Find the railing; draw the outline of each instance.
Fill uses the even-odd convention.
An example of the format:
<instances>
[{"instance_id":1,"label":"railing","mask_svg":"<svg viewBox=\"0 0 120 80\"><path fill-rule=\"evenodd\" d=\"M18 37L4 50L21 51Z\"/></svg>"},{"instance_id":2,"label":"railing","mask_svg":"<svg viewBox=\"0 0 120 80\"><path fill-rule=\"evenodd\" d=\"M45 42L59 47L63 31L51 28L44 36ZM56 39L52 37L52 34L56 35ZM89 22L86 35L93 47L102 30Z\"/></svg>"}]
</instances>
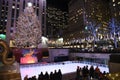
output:
<instances>
[{"instance_id":1,"label":"railing","mask_svg":"<svg viewBox=\"0 0 120 80\"><path fill-rule=\"evenodd\" d=\"M26 64L21 64L20 67L22 68L26 67L30 67L34 66L32 67L37 66L45 66L50 65L48 66L52 65L50 66L55 65L61 65L75 63L82 63L87 65L87 64L95 66L107 67L109 66L105 64L101 64L92 62L80 61L66 61L62 62L54 62L50 63L42 62L38 63Z\"/></svg>"}]
</instances>

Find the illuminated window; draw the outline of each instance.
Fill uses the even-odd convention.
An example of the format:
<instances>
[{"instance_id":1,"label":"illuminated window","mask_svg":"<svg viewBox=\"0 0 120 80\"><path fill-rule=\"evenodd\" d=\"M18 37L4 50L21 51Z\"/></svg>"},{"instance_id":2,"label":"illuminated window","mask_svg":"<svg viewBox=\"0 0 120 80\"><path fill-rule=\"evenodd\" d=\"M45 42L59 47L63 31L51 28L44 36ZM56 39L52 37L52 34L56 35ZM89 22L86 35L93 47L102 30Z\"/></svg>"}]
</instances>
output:
<instances>
[{"instance_id":1,"label":"illuminated window","mask_svg":"<svg viewBox=\"0 0 120 80\"><path fill-rule=\"evenodd\" d=\"M115 2L115 0L112 1Z\"/></svg>"},{"instance_id":2,"label":"illuminated window","mask_svg":"<svg viewBox=\"0 0 120 80\"><path fill-rule=\"evenodd\" d=\"M16 6L12 6L13 10L15 7Z\"/></svg>"},{"instance_id":3,"label":"illuminated window","mask_svg":"<svg viewBox=\"0 0 120 80\"><path fill-rule=\"evenodd\" d=\"M116 6L114 3L113 6Z\"/></svg>"},{"instance_id":4,"label":"illuminated window","mask_svg":"<svg viewBox=\"0 0 120 80\"><path fill-rule=\"evenodd\" d=\"M120 4L120 2L117 3Z\"/></svg>"}]
</instances>

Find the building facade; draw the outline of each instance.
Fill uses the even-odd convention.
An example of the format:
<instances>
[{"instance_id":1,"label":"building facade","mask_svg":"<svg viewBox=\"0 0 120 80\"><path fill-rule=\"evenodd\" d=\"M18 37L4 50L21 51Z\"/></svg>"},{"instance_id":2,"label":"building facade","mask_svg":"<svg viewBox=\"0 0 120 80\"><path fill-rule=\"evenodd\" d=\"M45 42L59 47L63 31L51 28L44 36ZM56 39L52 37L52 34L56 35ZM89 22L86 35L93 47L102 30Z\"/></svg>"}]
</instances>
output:
<instances>
[{"instance_id":1,"label":"building facade","mask_svg":"<svg viewBox=\"0 0 120 80\"><path fill-rule=\"evenodd\" d=\"M46 21L47 29L47 37L51 39L57 39L63 36L63 31L67 26L68 13L65 11L63 11L58 8L48 5L47 8L47 14L46 18L47 22Z\"/></svg>"},{"instance_id":2,"label":"building facade","mask_svg":"<svg viewBox=\"0 0 120 80\"><path fill-rule=\"evenodd\" d=\"M113 18L115 18L118 23L120 22L120 1L118 0L110 0L110 4L111 12L113 14L111 14ZM120 25L120 24L119 23L119 25Z\"/></svg>"},{"instance_id":3,"label":"building facade","mask_svg":"<svg viewBox=\"0 0 120 80\"><path fill-rule=\"evenodd\" d=\"M12 34L14 30L14 28L16 25L17 18L19 17L19 16L24 10L27 5L28 2L31 2L32 3L35 10L35 12L38 17L40 23L42 27L41 26L42 30L42 35L45 36L46 36L46 0L0 0L0 33L2 33L6 34L7 39L5 40L9 43L12 38Z\"/></svg>"},{"instance_id":4,"label":"building facade","mask_svg":"<svg viewBox=\"0 0 120 80\"><path fill-rule=\"evenodd\" d=\"M83 15L84 11L84 0L78 1L80 0L71 0L68 5L68 10L69 12L68 16L69 14L68 25L67 31L64 31L65 36L64 37L65 40L74 39L76 34L79 33L80 33L80 31L84 30L84 25L85 27L84 20L84 16L83 18L84 14Z\"/></svg>"},{"instance_id":5,"label":"building facade","mask_svg":"<svg viewBox=\"0 0 120 80\"><path fill-rule=\"evenodd\" d=\"M49 47L61 47L63 43L63 31L67 29L68 12L65 10L63 10L59 7L52 5L50 5L52 4L48 2L47 4L47 8L46 13L47 11L46 20L46 27L47 25L46 30L47 37L49 40L48 45L49 43Z\"/></svg>"},{"instance_id":6,"label":"building facade","mask_svg":"<svg viewBox=\"0 0 120 80\"><path fill-rule=\"evenodd\" d=\"M110 21L111 15L109 1L110 0L71 0L68 5L69 11L68 29L64 34L65 34L64 37L65 42L64 40L65 45L66 43L68 44L75 43L79 43L83 42L82 40L93 39L96 37L94 37L95 35L98 39L98 37L103 38L105 33L107 32L107 28L109 24L109 19ZM105 36L107 36L106 34Z\"/></svg>"}]
</instances>

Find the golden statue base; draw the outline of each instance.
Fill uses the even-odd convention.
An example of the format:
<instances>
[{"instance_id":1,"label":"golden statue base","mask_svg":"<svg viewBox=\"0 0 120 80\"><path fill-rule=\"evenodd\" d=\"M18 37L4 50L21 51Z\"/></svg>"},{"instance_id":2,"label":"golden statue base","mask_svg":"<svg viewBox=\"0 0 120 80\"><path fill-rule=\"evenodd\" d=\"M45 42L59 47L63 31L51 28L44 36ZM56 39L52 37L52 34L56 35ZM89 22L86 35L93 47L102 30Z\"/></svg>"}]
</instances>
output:
<instances>
[{"instance_id":1,"label":"golden statue base","mask_svg":"<svg viewBox=\"0 0 120 80\"><path fill-rule=\"evenodd\" d=\"M19 65L18 63L14 63L13 65L3 65L1 62L0 64L0 80L21 80L20 70Z\"/></svg>"}]
</instances>

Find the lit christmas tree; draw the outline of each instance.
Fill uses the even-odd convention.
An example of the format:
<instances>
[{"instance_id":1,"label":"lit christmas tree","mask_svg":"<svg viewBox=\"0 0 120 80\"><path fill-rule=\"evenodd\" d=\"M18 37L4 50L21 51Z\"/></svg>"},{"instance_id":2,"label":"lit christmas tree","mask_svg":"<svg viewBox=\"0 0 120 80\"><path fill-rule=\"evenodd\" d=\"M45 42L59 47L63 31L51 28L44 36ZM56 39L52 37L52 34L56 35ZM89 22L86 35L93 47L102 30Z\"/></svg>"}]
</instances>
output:
<instances>
[{"instance_id":1,"label":"lit christmas tree","mask_svg":"<svg viewBox=\"0 0 120 80\"><path fill-rule=\"evenodd\" d=\"M17 23L15 29L14 35L15 45L16 47L23 48L27 47L31 48L35 47L34 48L38 46L41 42L41 34L42 36L41 28L39 20L38 20L33 8L31 3L28 3L28 5L25 9L23 13L18 17Z\"/></svg>"}]
</instances>

